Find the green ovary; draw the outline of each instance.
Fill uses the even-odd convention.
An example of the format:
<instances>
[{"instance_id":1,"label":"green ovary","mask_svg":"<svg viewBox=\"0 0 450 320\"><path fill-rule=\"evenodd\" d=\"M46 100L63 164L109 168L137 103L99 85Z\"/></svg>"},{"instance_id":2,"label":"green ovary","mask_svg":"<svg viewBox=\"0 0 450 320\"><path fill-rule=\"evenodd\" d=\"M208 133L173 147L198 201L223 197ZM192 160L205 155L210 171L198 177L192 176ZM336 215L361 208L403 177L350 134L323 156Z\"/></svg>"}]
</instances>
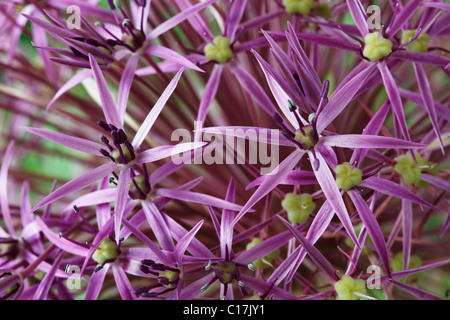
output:
<instances>
[{"instance_id":1,"label":"green ovary","mask_svg":"<svg viewBox=\"0 0 450 320\"><path fill-rule=\"evenodd\" d=\"M262 258L252 262L253 265L258 268L265 268L269 267L273 260L278 257L280 253L280 249L275 250L264 257ZM251 242L247 244L246 249L247 250L249 250L262 242L262 240L258 238L254 238Z\"/></svg>"},{"instance_id":2,"label":"green ovary","mask_svg":"<svg viewBox=\"0 0 450 320\"><path fill-rule=\"evenodd\" d=\"M316 3L312 0L283 0L283 6L284 6L287 13L296 14L301 14L306 15L310 13L312 9L316 8Z\"/></svg>"},{"instance_id":3,"label":"green ovary","mask_svg":"<svg viewBox=\"0 0 450 320\"><path fill-rule=\"evenodd\" d=\"M213 42L206 45L204 49L205 58L211 61L216 61L223 64L229 61L233 57L233 53L230 46L230 40L226 37L218 36L214 38Z\"/></svg>"},{"instance_id":4,"label":"green ovary","mask_svg":"<svg viewBox=\"0 0 450 320\"><path fill-rule=\"evenodd\" d=\"M95 261L99 264L102 265L107 261L111 261L118 257L117 246L115 242L113 242L110 238L106 238L100 243L99 247L94 253L92 257L94 261Z\"/></svg>"},{"instance_id":5,"label":"green ovary","mask_svg":"<svg viewBox=\"0 0 450 320\"><path fill-rule=\"evenodd\" d=\"M432 163L425 160L416 152L415 155L417 160L417 164L413 158L411 154L402 155L397 158L395 168L394 166L395 171L399 174L404 182L409 185L413 184L414 185L419 188L423 188L428 185L426 182L421 180L421 172L437 173Z\"/></svg>"},{"instance_id":6,"label":"green ovary","mask_svg":"<svg viewBox=\"0 0 450 320\"><path fill-rule=\"evenodd\" d=\"M360 184L362 180L362 171L358 168L352 168L352 164L346 162L337 166L335 170L336 174L336 181L337 185L341 190L346 191Z\"/></svg>"},{"instance_id":7,"label":"green ovary","mask_svg":"<svg viewBox=\"0 0 450 320\"><path fill-rule=\"evenodd\" d=\"M295 133L295 140L301 145L303 149L308 150L312 147L316 145L317 141L315 137L314 136L314 130L312 126L311 125L307 125L302 128L302 130L297 130Z\"/></svg>"},{"instance_id":8,"label":"green ovary","mask_svg":"<svg viewBox=\"0 0 450 320\"><path fill-rule=\"evenodd\" d=\"M343 275L341 279L334 284L334 288L337 294L336 300L358 300L362 297L355 295L355 291L364 295L366 294L366 289L364 280L360 279L354 279L347 275Z\"/></svg>"},{"instance_id":9,"label":"green ovary","mask_svg":"<svg viewBox=\"0 0 450 320\"><path fill-rule=\"evenodd\" d=\"M314 210L316 206L315 202L313 202L311 194L302 194L298 195L293 193L287 193L285 197L281 203L282 206L286 211L288 215L288 220L292 223L297 224L301 224L306 222L310 215Z\"/></svg>"},{"instance_id":10,"label":"green ovary","mask_svg":"<svg viewBox=\"0 0 450 320\"><path fill-rule=\"evenodd\" d=\"M392 42L380 35L379 37L379 32L372 32L374 33L369 33L364 37L365 47L364 45L363 55L371 61L376 61L384 57L389 55L392 51Z\"/></svg>"},{"instance_id":11,"label":"green ovary","mask_svg":"<svg viewBox=\"0 0 450 320\"><path fill-rule=\"evenodd\" d=\"M423 52L427 52L428 49L429 35L425 33L423 33L419 35L417 39L413 41L409 44L405 46L405 49L410 51ZM402 44L407 42L411 40L416 34L416 30L405 30L402 34L402 38L401 40Z\"/></svg>"}]
</instances>

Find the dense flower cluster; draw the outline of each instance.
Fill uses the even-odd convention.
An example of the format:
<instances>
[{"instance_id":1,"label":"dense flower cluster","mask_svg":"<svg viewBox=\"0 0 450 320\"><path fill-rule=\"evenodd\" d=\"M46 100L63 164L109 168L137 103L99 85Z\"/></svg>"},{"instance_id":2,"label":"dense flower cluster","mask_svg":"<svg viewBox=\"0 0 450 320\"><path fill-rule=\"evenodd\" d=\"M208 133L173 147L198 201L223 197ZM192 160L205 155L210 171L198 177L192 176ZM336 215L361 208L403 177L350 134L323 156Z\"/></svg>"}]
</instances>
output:
<instances>
[{"instance_id":1,"label":"dense flower cluster","mask_svg":"<svg viewBox=\"0 0 450 320\"><path fill-rule=\"evenodd\" d=\"M450 5L442 0L380 1L348 0L63 0L59 1L3 0L0 5L0 299L63 300L67 299L182 300L205 299L264 299L285 300L308 299L448 299L450 287L450 168L449 164L450 122Z\"/></svg>"}]
</instances>

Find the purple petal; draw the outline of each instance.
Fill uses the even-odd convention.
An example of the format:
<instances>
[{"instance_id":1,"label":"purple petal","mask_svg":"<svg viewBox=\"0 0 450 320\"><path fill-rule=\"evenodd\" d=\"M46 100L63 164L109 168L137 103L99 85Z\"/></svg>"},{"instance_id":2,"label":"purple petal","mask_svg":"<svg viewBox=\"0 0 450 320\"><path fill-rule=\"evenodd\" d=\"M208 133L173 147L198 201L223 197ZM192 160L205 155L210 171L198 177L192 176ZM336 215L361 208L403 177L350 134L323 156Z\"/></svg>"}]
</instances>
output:
<instances>
[{"instance_id":1,"label":"purple petal","mask_svg":"<svg viewBox=\"0 0 450 320\"><path fill-rule=\"evenodd\" d=\"M121 169L119 176L117 189L115 201L114 217L114 221L115 239L118 244L120 240L120 229L122 225L122 221L126 204L127 202L130 183L131 178L130 177L130 168L125 167Z\"/></svg>"},{"instance_id":2,"label":"purple petal","mask_svg":"<svg viewBox=\"0 0 450 320\"><path fill-rule=\"evenodd\" d=\"M339 218L344 227L347 231L349 235L351 240L358 246L359 246L356 235L353 228L348 212L334 178L331 172L324 159L320 153L316 153L317 158L320 164L318 170L314 172L323 192ZM314 167L314 157L310 153L310 161L312 166Z\"/></svg>"},{"instance_id":3,"label":"purple petal","mask_svg":"<svg viewBox=\"0 0 450 320\"><path fill-rule=\"evenodd\" d=\"M188 151L199 148L207 144L206 142L196 142L192 143L188 142L189 143L181 143L176 145L170 146L161 146L150 149L139 153L136 159L136 163L148 163L156 161L182 153Z\"/></svg>"},{"instance_id":4,"label":"purple petal","mask_svg":"<svg viewBox=\"0 0 450 320\"><path fill-rule=\"evenodd\" d=\"M302 157L305 153L304 150L296 149L273 170L264 181L260 186L252 195L242 209L237 215L232 222L231 227L233 227L254 205L265 196L270 192L278 185L280 181L284 180L287 175L291 172L296 164L300 161Z\"/></svg>"},{"instance_id":5,"label":"purple petal","mask_svg":"<svg viewBox=\"0 0 450 320\"><path fill-rule=\"evenodd\" d=\"M62 259L64 255L64 252L59 251L54 262L53 263L52 267L39 284L34 294L33 299L34 300L46 300L47 298L48 293L50 290L53 284L53 282L56 276L56 271L57 271Z\"/></svg>"},{"instance_id":6,"label":"purple petal","mask_svg":"<svg viewBox=\"0 0 450 320\"><path fill-rule=\"evenodd\" d=\"M142 124L141 125L132 141L132 146L136 149L138 149L150 130L163 108L168 100L175 89L182 74L185 68L181 68L175 76L170 82L153 107Z\"/></svg>"},{"instance_id":7,"label":"purple petal","mask_svg":"<svg viewBox=\"0 0 450 320\"><path fill-rule=\"evenodd\" d=\"M154 195L166 197L182 201L198 203L219 208L222 208L230 210L238 211L242 209L242 206L237 205L228 201L205 194L189 191L180 190L176 189L171 189L159 188L154 191Z\"/></svg>"},{"instance_id":8,"label":"purple petal","mask_svg":"<svg viewBox=\"0 0 450 320\"><path fill-rule=\"evenodd\" d=\"M392 109L395 116L400 125L400 128L405 139L409 141L411 140L410 137L406 122L403 106L398 89L398 87L389 69L383 61L382 63L378 64L378 68L381 74L385 88L386 88L387 94L391 103Z\"/></svg>"},{"instance_id":9,"label":"purple petal","mask_svg":"<svg viewBox=\"0 0 450 320\"><path fill-rule=\"evenodd\" d=\"M115 187L110 189L104 189L91 192L81 196L74 200L68 205L64 208L63 212L68 212L72 210L75 205L79 208L108 203L114 202L116 196L117 190Z\"/></svg>"},{"instance_id":10,"label":"purple petal","mask_svg":"<svg viewBox=\"0 0 450 320\"><path fill-rule=\"evenodd\" d=\"M408 269L410 260L411 250L412 231L413 225L413 220L412 205L410 201L402 198L402 227L403 249L403 270Z\"/></svg>"},{"instance_id":11,"label":"purple petal","mask_svg":"<svg viewBox=\"0 0 450 320\"><path fill-rule=\"evenodd\" d=\"M172 263L157 245L151 240L142 232L137 228L130 222L125 219L123 219L123 223L125 227L129 229L141 242L149 248L162 263L166 264L170 264Z\"/></svg>"},{"instance_id":12,"label":"purple petal","mask_svg":"<svg viewBox=\"0 0 450 320\"><path fill-rule=\"evenodd\" d=\"M204 21L200 15L196 13L189 18L188 17L188 21L192 27L197 33L198 35L202 37L205 42L210 42L212 41L214 37L206 22ZM180 9L182 11L189 9L191 5L190 1L184 0L175 0L175 1L177 5Z\"/></svg>"},{"instance_id":13,"label":"purple petal","mask_svg":"<svg viewBox=\"0 0 450 320\"><path fill-rule=\"evenodd\" d=\"M152 45L147 48L146 51L149 54L170 61L186 68L196 70L194 71L204 72L204 70L203 70L196 66L196 65L186 58L178 53L168 48L161 46L152 44Z\"/></svg>"},{"instance_id":14,"label":"purple petal","mask_svg":"<svg viewBox=\"0 0 450 320\"><path fill-rule=\"evenodd\" d=\"M430 174L424 173L422 174L421 175L421 179L439 188L440 189L444 190L449 193L450 193L450 182L447 180L441 179L440 177Z\"/></svg>"},{"instance_id":15,"label":"purple petal","mask_svg":"<svg viewBox=\"0 0 450 320\"><path fill-rule=\"evenodd\" d=\"M247 2L247 0L239 0L241 1L237 1L231 2L229 8L225 23L225 28L224 35L228 38L234 40L235 36L244 12Z\"/></svg>"},{"instance_id":16,"label":"purple petal","mask_svg":"<svg viewBox=\"0 0 450 320\"><path fill-rule=\"evenodd\" d=\"M317 180L313 172L309 171L299 170L294 170L288 174L285 179L279 182L279 184L288 185L303 185L318 184ZM263 183L267 176L263 175L265 176L261 176L254 180L246 186L246 190L250 189Z\"/></svg>"},{"instance_id":17,"label":"purple petal","mask_svg":"<svg viewBox=\"0 0 450 320\"><path fill-rule=\"evenodd\" d=\"M275 108L271 100L270 100L265 92L254 77L238 63L231 63L230 68L233 73L238 81L241 85L259 104L268 114L268 115L272 116L275 110Z\"/></svg>"},{"instance_id":18,"label":"purple petal","mask_svg":"<svg viewBox=\"0 0 450 320\"><path fill-rule=\"evenodd\" d=\"M103 178L107 176L117 168L117 164L113 163L107 163L80 176L68 182L62 186L58 189L51 193L38 203L32 210L32 212L71 193L75 192L86 187Z\"/></svg>"},{"instance_id":19,"label":"purple petal","mask_svg":"<svg viewBox=\"0 0 450 320\"><path fill-rule=\"evenodd\" d=\"M122 122L113 98L111 94L101 71L100 68L95 60L92 55L89 54L89 59L91 67L97 86L99 92L104 114L105 116L105 120L109 123L114 125L119 128L123 128L123 120Z\"/></svg>"},{"instance_id":20,"label":"purple petal","mask_svg":"<svg viewBox=\"0 0 450 320\"><path fill-rule=\"evenodd\" d=\"M11 214L8 201L7 185L8 175L8 171L12 156L13 148L15 143L13 139L9 143L6 149L3 160L1 165L0 174L0 206L2 211L3 219L6 225L7 229L9 233L9 237L17 235L16 234L11 217Z\"/></svg>"},{"instance_id":21,"label":"purple petal","mask_svg":"<svg viewBox=\"0 0 450 320\"><path fill-rule=\"evenodd\" d=\"M355 75L339 89L334 92L330 97L328 102L325 106L322 111L317 117L317 129L320 134L342 111L350 102L354 97L356 93L376 67L378 63L372 63L356 75Z\"/></svg>"},{"instance_id":22,"label":"purple petal","mask_svg":"<svg viewBox=\"0 0 450 320\"><path fill-rule=\"evenodd\" d=\"M417 63L413 63L413 65L416 76L417 81L421 95L422 95L423 103L428 114L434 130L438 139L443 155L444 153L444 148L443 143L441 137L439 126L437 121L437 117L433 95L427 76L424 69L422 65Z\"/></svg>"},{"instance_id":23,"label":"purple petal","mask_svg":"<svg viewBox=\"0 0 450 320\"><path fill-rule=\"evenodd\" d=\"M389 38L390 38L396 35L396 34L405 24L420 6L422 4L423 0L411 0L407 2L407 3L395 17L394 21L391 21L389 27L386 31Z\"/></svg>"},{"instance_id":24,"label":"purple petal","mask_svg":"<svg viewBox=\"0 0 450 320\"><path fill-rule=\"evenodd\" d=\"M391 277L391 270L389 260L389 255L384 238L384 236L376 219L373 213L367 205L365 201L360 194L352 190L350 190L347 192L350 197L358 213L372 240L380 258L384 266L386 272L389 277Z\"/></svg>"},{"instance_id":25,"label":"purple petal","mask_svg":"<svg viewBox=\"0 0 450 320\"><path fill-rule=\"evenodd\" d=\"M421 300L442 300L444 299L440 297L423 290L407 284L397 281L392 281L393 284L397 287L403 290L420 299Z\"/></svg>"},{"instance_id":26,"label":"purple petal","mask_svg":"<svg viewBox=\"0 0 450 320\"><path fill-rule=\"evenodd\" d=\"M124 69L120 82L118 92L118 99L117 104L118 112L120 119L122 123L125 115L130 89L132 85L135 73L139 59L139 54L132 54L128 60Z\"/></svg>"},{"instance_id":27,"label":"purple petal","mask_svg":"<svg viewBox=\"0 0 450 320\"><path fill-rule=\"evenodd\" d=\"M389 180L375 177L370 177L363 180L360 186L369 188L375 190L379 192L403 199L409 200L417 203L421 205L426 206L435 210L440 211L437 207L423 200L417 196L409 190Z\"/></svg>"},{"instance_id":28,"label":"purple petal","mask_svg":"<svg viewBox=\"0 0 450 320\"><path fill-rule=\"evenodd\" d=\"M307 239L286 220L280 216L277 216L300 243L303 247L308 253L310 257L321 270L328 276L331 281L336 281L339 279L336 273L336 271L331 264L319 250Z\"/></svg>"},{"instance_id":29,"label":"purple petal","mask_svg":"<svg viewBox=\"0 0 450 320\"><path fill-rule=\"evenodd\" d=\"M107 273L111 265L111 264L107 263L101 270L93 273L89 281L88 285L86 289L85 300L97 300L98 297L101 291L103 283L105 279Z\"/></svg>"},{"instance_id":30,"label":"purple petal","mask_svg":"<svg viewBox=\"0 0 450 320\"><path fill-rule=\"evenodd\" d=\"M224 209L222 212L222 216L221 220L220 229L218 235L220 236L221 254L222 257L225 257L227 249L230 250L232 245L233 239L233 233L230 227L234 218L234 213L232 210L228 210ZM235 199L236 188L234 179L230 178L225 199L227 201L234 203Z\"/></svg>"},{"instance_id":31,"label":"purple petal","mask_svg":"<svg viewBox=\"0 0 450 320\"><path fill-rule=\"evenodd\" d=\"M95 155L101 155L100 150L104 148L104 145L85 139L56 132L51 130L29 127L22 127L22 129L30 133L73 149Z\"/></svg>"},{"instance_id":32,"label":"purple petal","mask_svg":"<svg viewBox=\"0 0 450 320\"><path fill-rule=\"evenodd\" d=\"M116 285L122 299L123 300L132 300L136 299L136 298L133 292L134 291L129 280L128 279L122 267L118 265L114 264L111 265L112 269L114 278L116 282Z\"/></svg>"},{"instance_id":33,"label":"purple petal","mask_svg":"<svg viewBox=\"0 0 450 320\"><path fill-rule=\"evenodd\" d=\"M166 221L159 210L153 202L147 201L143 201L142 204L143 209L148 222L157 240L163 249L169 251L173 251L175 247L174 246L171 233Z\"/></svg>"},{"instance_id":34,"label":"purple petal","mask_svg":"<svg viewBox=\"0 0 450 320\"><path fill-rule=\"evenodd\" d=\"M58 90L49 103L46 108L46 110L50 109L50 108L56 101L58 99L68 91L85 80L93 75L91 70L89 69L84 69L79 71L73 76Z\"/></svg>"},{"instance_id":35,"label":"purple petal","mask_svg":"<svg viewBox=\"0 0 450 320\"><path fill-rule=\"evenodd\" d=\"M361 3L359 0L347 0L347 5L359 31L362 37L365 37L369 30L367 22L367 16Z\"/></svg>"},{"instance_id":36,"label":"purple petal","mask_svg":"<svg viewBox=\"0 0 450 320\"><path fill-rule=\"evenodd\" d=\"M430 7L436 8L448 11L450 11L450 4L446 3L430 2L426 2L421 6Z\"/></svg>"},{"instance_id":37,"label":"purple petal","mask_svg":"<svg viewBox=\"0 0 450 320\"><path fill-rule=\"evenodd\" d=\"M398 58L404 60L420 63L424 64L437 65L441 67L446 67L447 64L450 63L450 59L443 55L430 52L418 52L406 50L399 50L392 53L391 58Z\"/></svg>"},{"instance_id":38,"label":"purple petal","mask_svg":"<svg viewBox=\"0 0 450 320\"><path fill-rule=\"evenodd\" d=\"M218 0L208 0L194 5L160 24L151 31L147 36L147 41L150 41L169 30L196 13L209 5L217 1Z\"/></svg>"},{"instance_id":39,"label":"purple petal","mask_svg":"<svg viewBox=\"0 0 450 320\"><path fill-rule=\"evenodd\" d=\"M175 248L175 254L179 263L182 263L182 257L195 236L203 224L204 220L199 221L194 227L179 240Z\"/></svg>"},{"instance_id":40,"label":"purple petal","mask_svg":"<svg viewBox=\"0 0 450 320\"><path fill-rule=\"evenodd\" d=\"M199 109L197 115L197 125L195 129L198 130L203 128L203 125L207 115L209 108L213 101L216 95L220 81L222 73L224 69L223 64L215 64L213 69L208 79L200 102Z\"/></svg>"},{"instance_id":41,"label":"purple petal","mask_svg":"<svg viewBox=\"0 0 450 320\"><path fill-rule=\"evenodd\" d=\"M71 253L75 255L81 256L83 257L87 255L89 250L85 247L79 245L67 239L56 234L42 221L40 217L36 216L36 221L41 230L46 237L52 244L65 251Z\"/></svg>"},{"instance_id":42,"label":"purple petal","mask_svg":"<svg viewBox=\"0 0 450 320\"><path fill-rule=\"evenodd\" d=\"M381 136L370 135L348 134L344 134L342 135L328 136L324 136L320 138L320 144L327 146L336 146L344 148L382 148L395 149L399 148L408 149L415 149L413 148L421 149L427 146L417 143L389 137Z\"/></svg>"}]
</instances>

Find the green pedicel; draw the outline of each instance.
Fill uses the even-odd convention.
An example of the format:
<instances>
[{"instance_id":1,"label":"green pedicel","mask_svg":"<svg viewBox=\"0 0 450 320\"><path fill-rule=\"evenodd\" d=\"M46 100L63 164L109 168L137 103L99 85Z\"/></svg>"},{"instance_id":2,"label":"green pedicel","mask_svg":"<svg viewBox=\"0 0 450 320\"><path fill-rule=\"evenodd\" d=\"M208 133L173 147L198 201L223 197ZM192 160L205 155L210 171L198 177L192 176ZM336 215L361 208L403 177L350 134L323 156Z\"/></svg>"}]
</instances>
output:
<instances>
[{"instance_id":1,"label":"green pedicel","mask_svg":"<svg viewBox=\"0 0 450 320\"><path fill-rule=\"evenodd\" d=\"M358 300L362 298L354 294L355 291L364 295L366 294L366 289L364 280L360 279L354 279L347 275L343 275L341 279L334 284L334 288L337 294L336 300Z\"/></svg>"},{"instance_id":2,"label":"green pedicel","mask_svg":"<svg viewBox=\"0 0 450 320\"><path fill-rule=\"evenodd\" d=\"M293 193L287 193L285 197L281 203L282 207L287 211L288 216L288 220L292 223L297 224L301 224L306 222L310 215L314 210L316 206L315 202L312 200L312 196L309 194L302 194L298 195Z\"/></svg>"},{"instance_id":3,"label":"green pedicel","mask_svg":"<svg viewBox=\"0 0 450 320\"><path fill-rule=\"evenodd\" d=\"M358 168L352 168L352 165L348 162L346 162L337 166L335 170L336 174L336 181L337 185L341 190L346 191L360 184L362 180L362 171Z\"/></svg>"},{"instance_id":4,"label":"green pedicel","mask_svg":"<svg viewBox=\"0 0 450 320\"><path fill-rule=\"evenodd\" d=\"M392 51L392 42L380 35L379 37L379 32L372 32L374 33L369 33L364 37L365 47L364 45L363 55L371 61L376 61L384 57L389 55Z\"/></svg>"}]
</instances>

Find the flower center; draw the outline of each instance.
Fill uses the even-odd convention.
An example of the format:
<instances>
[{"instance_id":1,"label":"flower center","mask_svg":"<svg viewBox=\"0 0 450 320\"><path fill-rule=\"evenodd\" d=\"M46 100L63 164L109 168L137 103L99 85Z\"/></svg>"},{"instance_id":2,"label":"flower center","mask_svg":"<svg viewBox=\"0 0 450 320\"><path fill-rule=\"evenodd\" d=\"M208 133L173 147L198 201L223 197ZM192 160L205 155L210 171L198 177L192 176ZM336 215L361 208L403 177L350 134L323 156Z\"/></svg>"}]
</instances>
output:
<instances>
[{"instance_id":1,"label":"flower center","mask_svg":"<svg viewBox=\"0 0 450 320\"><path fill-rule=\"evenodd\" d=\"M364 280L360 279L354 279L347 275L343 275L341 279L334 284L334 288L337 294L336 300L357 300L361 298L353 293L356 292L363 294L366 294L366 289Z\"/></svg>"},{"instance_id":2,"label":"flower center","mask_svg":"<svg viewBox=\"0 0 450 320\"><path fill-rule=\"evenodd\" d=\"M306 15L310 13L312 9L316 8L316 4L315 1L311 0L283 0L283 6L284 6L287 13L295 14L299 14Z\"/></svg>"},{"instance_id":3,"label":"flower center","mask_svg":"<svg viewBox=\"0 0 450 320\"><path fill-rule=\"evenodd\" d=\"M277 249L262 258L252 262L253 266L257 267L258 268L265 268L269 267L273 260L278 257L280 253L280 249ZM254 238L253 240L246 245L246 250L249 250L255 246L261 243L263 241L259 238Z\"/></svg>"},{"instance_id":4,"label":"flower center","mask_svg":"<svg viewBox=\"0 0 450 320\"><path fill-rule=\"evenodd\" d=\"M108 237L107 237L100 243L99 247L94 253L92 257L94 261L101 265L104 265L105 263L114 261L118 256L119 254L117 244Z\"/></svg>"},{"instance_id":5,"label":"flower center","mask_svg":"<svg viewBox=\"0 0 450 320\"><path fill-rule=\"evenodd\" d=\"M235 263L234 263L230 261L220 261L214 265L213 269L217 277L221 283L226 284L232 283L232 282L236 277L238 269Z\"/></svg>"},{"instance_id":6,"label":"flower center","mask_svg":"<svg viewBox=\"0 0 450 320\"><path fill-rule=\"evenodd\" d=\"M281 203L282 207L286 210L288 216L288 220L292 223L297 224L301 224L307 221L308 217L314 210L316 206L315 202L312 199L312 195L305 193L301 194L287 193L285 197Z\"/></svg>"},{"instance_id":7,"label":"flower center","mask_svg":"<svg viewBox=\"0 0 450 320\"><path fill-rule=\"evenodd\" d=\"M407 50L421 52L427 52L428 49L429 35L425 33L421 33L416 39L404 47ZM415 30L405 30L402 34L401 43L403 44L408 42L415 37L417 31Z\"/></svg>"},{"instance_id":8,"label":"flower center","mask_svg":"<svg viewBox=\"0 0 450 320\"><path fill-rule=\"evenodd\" d=\"M114 147L110 145L109 140L104 136L101 137L101 141L108 147L109 151L102 149L100 151L101 154L111 159L113 162L121 164L127 164L132 161L136 158L133 146L132 146L123 130L118 128L111 124L108 124L103 121L99 121L98 123L105 131L109 132L112 139Z\"/></svg>"},{"instance_id":9,"label":"flower center","mask_svg":"<svg viewBox=\"0 0 450 320\"><path fill-rule=\"evenodd\" d=\"M353 168L349 162L346 162L337 166L335 170L336 174L336 181L337 185L341 190L346 191L361 183L362 179L362 171L358 168Z\"/></svg>"},{"instance_id":10,"label":"flower center","mask_svg":"<svg viewBox=\"0 0 450 320\"><path fill-rule=\"evenodd\" d=\"M218 36L214 38L213 42L206 45L204 49L205 58L211 61L215 61L223 64L229 61L233 57L233 53L230 44L230 40L226 37Z\"/></svg>"},{"instance_id":11,"label":"flower center","mask_svg":"<svg viewBox=\"0 0 450 320\"><path fill-rule=\"evenodd\" d=\"M295 135L294 139L301 145L303 149L308 150L316 145L317 143L318 142L314 132L314 128L310 125L306 125L300 130L295 131Z\"/></svg>"},{"instance_id":12,"label":"flower center","mask_svg":"<svg viewBox=\"0 0 450 320\"><path fill-rule=\"evenodd\" d=\"M379 32L375 32L369 33L364 37L364 42L365 44L363 52L363 56L367 58L371 61L376 61L384 57L389 55L392 51L392 42L379 34Z\"/></svg>"},{"instance_id":13,"label":"flower center","mask_svg":"<svg viewBox=\"0 0 450 320\"><path fill-rule=\"evenodd\" d=\"M428 185L423 181L421 179L421 173L424 172L437 173L432 163L425 160L416 152L415 155L417 160L417 164L411 154L407 154L399 156L396 161L395 170L401 177L404 182L409 185L413 184L417 187L425 187Z\"/></svg>"},{"instance_id":14,"label":"flower center","mask_svg":"<svg viewBox=\"0 0 450 320\"><path fill-rule=\"evenodd\" d=\"M180 270L176 268L173 268L149 259L141 260L141 264L139 267L140 271L146 274L150 274L156 277L158 282L157 284L149 287L143 287L135 291L135 293L144 297L157 297L165 293L173 290L177 288L177 285L180 278Z\"/></svg>"}]
</instances>

